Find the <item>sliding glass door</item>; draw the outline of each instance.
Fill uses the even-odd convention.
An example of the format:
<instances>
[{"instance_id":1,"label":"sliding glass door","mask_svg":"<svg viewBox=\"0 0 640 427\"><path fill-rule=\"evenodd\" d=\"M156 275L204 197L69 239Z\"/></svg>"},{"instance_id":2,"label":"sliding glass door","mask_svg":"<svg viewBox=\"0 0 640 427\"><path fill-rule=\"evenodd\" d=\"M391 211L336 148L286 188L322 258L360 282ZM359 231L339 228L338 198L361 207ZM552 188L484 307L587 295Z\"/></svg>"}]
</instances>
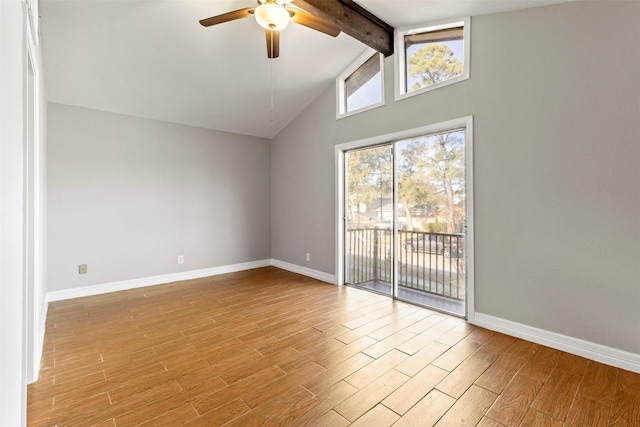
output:
<instances>
[{"instance_id":1,"label":"sliding glass door","mask_svg":"<svg viewBox=\"0 0 640 427\"><path fill-rule=\"evenodd\" d=\"M380 145L345 151L344 209L345 213L344 251L345 280L347 284L462 316L466 314L465 306L466 284L465 262L467 197L466 182L465 128L399 140Z\"/></svg>"}]
</instances>

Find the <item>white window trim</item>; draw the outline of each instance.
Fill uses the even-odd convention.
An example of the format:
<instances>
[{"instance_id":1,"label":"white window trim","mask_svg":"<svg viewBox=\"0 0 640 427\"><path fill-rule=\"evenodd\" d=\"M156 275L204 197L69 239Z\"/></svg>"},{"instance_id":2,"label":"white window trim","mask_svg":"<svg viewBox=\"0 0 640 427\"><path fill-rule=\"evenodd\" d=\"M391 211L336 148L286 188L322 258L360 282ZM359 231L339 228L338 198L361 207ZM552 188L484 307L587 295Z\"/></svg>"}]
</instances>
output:
<instances>
[{"instance_id":1,"label":"white window trim","mask_svg":"<svg viewBox=\"0 0 640 427\"><path fill-rule=\"evenodd\" d=\"M397 101L469 79L470 73L471 17L465 17L452 20L440 21L430 23L417 26L405 27L396 29L395 34L395 52L396 60L394 61L395 67L395 100ZM405 85L406 77L406 64L404 37L408 35L440 30L450 28L458 27L463 25L464 51L464 64L463 73L459 76L449 80L416 90L410 91L406 91Z\"/></svg>"},{"instance_id":2,"label":"white window trim","mask_svg":"<svg viewBox=\"0 0 640 427\"><path fill-rule=\"evenodd\" d=\"M386 105L385 104L384 73L384 58L382 54L378 53L378 57L380 62L381 82L381 101L359 109L348 112L346 110L346 103L344 85L345 80L350 76L377 52L372 48L368 49L360 56L336 78L336 119L340 119L346 117Z\"/></svg>"}]
</instances>

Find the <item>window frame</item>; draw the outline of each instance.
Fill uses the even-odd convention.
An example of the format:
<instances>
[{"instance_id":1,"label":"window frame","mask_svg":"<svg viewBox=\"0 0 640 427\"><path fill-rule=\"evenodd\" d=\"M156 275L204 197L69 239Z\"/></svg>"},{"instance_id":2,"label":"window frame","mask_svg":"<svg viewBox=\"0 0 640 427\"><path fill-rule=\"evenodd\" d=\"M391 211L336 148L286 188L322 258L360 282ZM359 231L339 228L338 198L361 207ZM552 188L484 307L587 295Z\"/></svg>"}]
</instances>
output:
<instances>
[{"instance_id":1,"label":"window frame","mask_svg":"<svg viewBox=\"0 0 640 427\"><path fill-rule=\"evenodd\" d=\"M433 22L421 25L398 28L395 32L395 52L396 60L394 61L395 69L395 100L397 101L437 89L466 80L470 78L471 22L471 18L467 16L462 18ZM407 90L406 85L406 62L407 60L406 55L405 36L417 34L433 32L454 28L463 26L463 59L464 63L463 68L463 73L456 77L448 80L415 90Z\"/></svg>"},{"instance_id":2,"label":"window frame","mask_svg":"<svg viewBox=\"0 0 640 427\"><path fill-rule=\"evenodd\" d=\"M347 117L385 105L385 84L384 61L384 56L375 50L370 48L363 53L336 78L336 119ZM376 54L378 57L380 70L381 88L381 101L352 111L346 111L346 97L345 82L362 66Z\"/></svg>"}]
</instances>

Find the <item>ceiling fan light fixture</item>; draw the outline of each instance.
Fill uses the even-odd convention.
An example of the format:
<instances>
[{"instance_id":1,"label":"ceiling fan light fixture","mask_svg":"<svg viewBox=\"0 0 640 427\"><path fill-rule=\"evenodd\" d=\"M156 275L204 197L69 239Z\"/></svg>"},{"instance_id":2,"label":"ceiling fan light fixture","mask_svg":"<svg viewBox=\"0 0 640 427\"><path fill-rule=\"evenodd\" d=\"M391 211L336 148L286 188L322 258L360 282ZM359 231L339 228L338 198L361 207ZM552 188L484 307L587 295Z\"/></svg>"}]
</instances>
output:
<instances>
[{"instance_id":1,"label":"ceiling fan light fixture","mask_svg":"<svg viewBox=\"0 0 640 427\"><path fill-rule=\"evenodd\" d=\"M290 18L290 14L285 8L274 1L272 2L267 1L256 7L254 14L255 18L259 25L268 30L281 31L288 25Z\"/></svg>"}]
</instances>

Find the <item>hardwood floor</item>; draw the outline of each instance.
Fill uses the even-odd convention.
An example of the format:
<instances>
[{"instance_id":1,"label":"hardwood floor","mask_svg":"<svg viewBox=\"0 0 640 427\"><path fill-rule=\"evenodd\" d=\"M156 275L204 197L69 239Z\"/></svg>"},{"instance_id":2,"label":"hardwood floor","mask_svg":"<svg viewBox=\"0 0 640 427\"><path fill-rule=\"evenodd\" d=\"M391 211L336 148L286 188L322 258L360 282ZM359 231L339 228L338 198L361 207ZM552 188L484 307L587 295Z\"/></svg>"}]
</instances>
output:
<instances>
[{"instance_id":1,"label":"hardwood floor","mask_svg":"<svg viewBox=\"0 0 640 427\"><path fill-rule=\"evenodd\" d=\"M624 371L563 352L469 325L466 321L355 289L327 284L271 267L255 270L52 303L48 313L44 352L39 380L28 388L28 426L258 426L262 425L365 426L640 426L640 374Z\"/></svg>"}]
</instances>

